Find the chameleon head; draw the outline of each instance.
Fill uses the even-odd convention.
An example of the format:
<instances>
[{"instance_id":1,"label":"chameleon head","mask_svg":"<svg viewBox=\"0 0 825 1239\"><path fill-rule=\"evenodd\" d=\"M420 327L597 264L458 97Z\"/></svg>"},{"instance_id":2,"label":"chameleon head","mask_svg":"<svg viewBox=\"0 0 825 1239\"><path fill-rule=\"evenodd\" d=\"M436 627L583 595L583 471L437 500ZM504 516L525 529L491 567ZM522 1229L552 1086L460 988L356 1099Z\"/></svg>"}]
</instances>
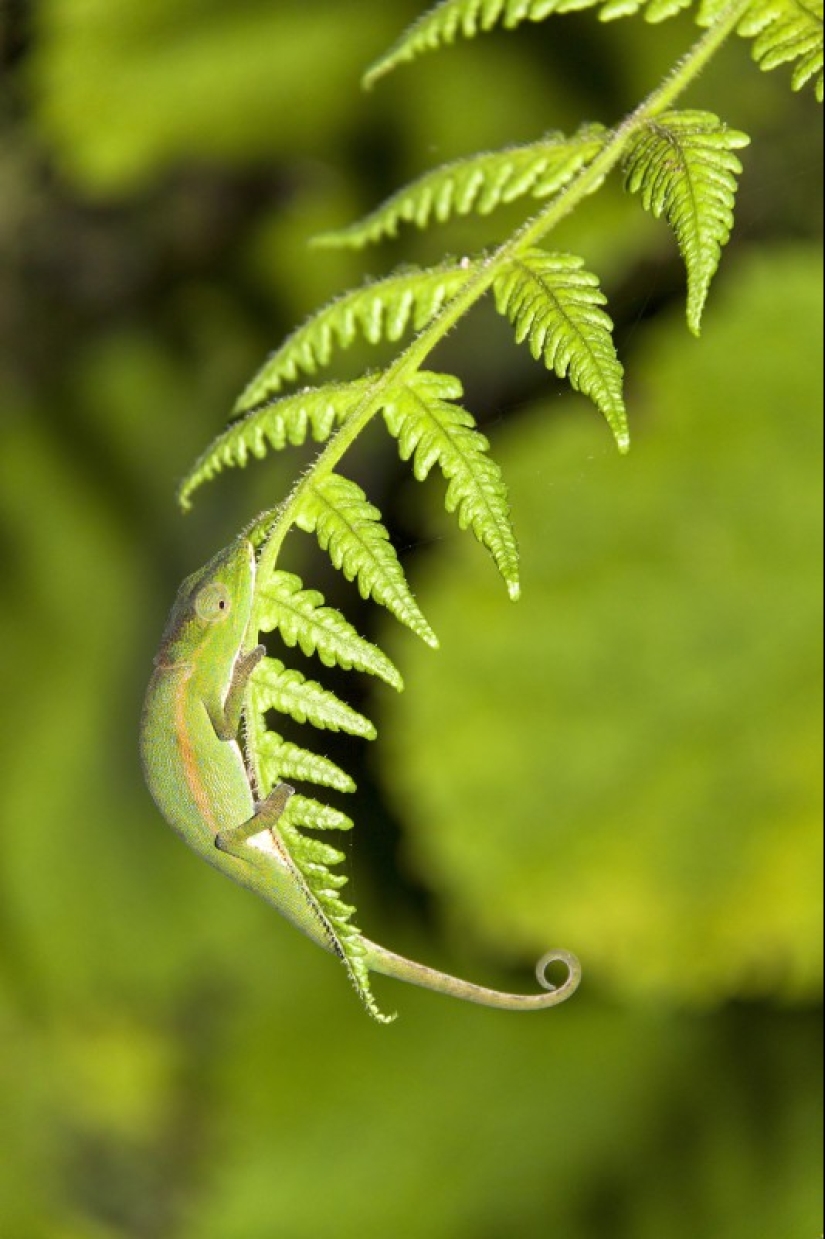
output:
<instances>
[{"instance_id":1,"label":"chameleon head","mask_svg":"<svg viewBox=\"0 0 825 1239\"><path fill-rule=\"evenodd\" d=\"M213 654L217 660L231 660L242 645L251 615L256 570L255 551L250 541L241 537L217 554L202 568L184 580L171 610L155 662L166 667L189 661L195 653Z\"/></svg>"}]
</instances>

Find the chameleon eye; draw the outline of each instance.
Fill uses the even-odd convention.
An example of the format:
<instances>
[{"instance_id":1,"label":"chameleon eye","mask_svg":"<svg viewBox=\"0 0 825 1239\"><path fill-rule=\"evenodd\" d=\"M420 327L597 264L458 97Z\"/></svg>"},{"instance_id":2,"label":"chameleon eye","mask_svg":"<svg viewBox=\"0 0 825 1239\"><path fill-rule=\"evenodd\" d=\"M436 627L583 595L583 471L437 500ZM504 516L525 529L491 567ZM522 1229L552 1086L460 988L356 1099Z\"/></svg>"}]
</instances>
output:
<instances>
[{"instance_id":1,"label":"chameleon eye","mask_svg":"<svg viewBox=\"0 0 825 1239\"><path fill-rule=\"evenodd\" d=\"M218 582L211 582L198 593L195 599L195 610L199 618L207 622L214 622L222 620L231 612L231 601L229 592L225 586Z\"/></svg>"}]
</instances>

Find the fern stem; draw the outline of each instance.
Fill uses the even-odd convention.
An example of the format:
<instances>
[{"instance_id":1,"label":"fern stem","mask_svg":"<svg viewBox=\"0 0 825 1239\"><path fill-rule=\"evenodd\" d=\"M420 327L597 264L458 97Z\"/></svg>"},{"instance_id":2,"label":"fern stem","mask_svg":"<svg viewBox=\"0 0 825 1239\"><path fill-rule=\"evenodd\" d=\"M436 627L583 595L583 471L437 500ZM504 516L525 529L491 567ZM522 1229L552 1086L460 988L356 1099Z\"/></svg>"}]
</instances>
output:
<instances>
[{"instance_id":1,"label":"fern stem","mask_svg":"<svg viewBox=\"0 0 825 1239\"><path fill-rule=\"evenodd\" d=\"M259 568L265 579L275 568L284 539L295 522L299 507L309 484L331 472L382 405L384 395L416 372L436 345L489 289L497 277L521 251L537 244L586 197L597 190L619 162L633 133L660 113L668 109L702 71L738 25L752 0L734 0L643 102L618 125L597 155L543 207L480 264L475 264L466 284L451 298L387 369L380 373L341 428L332 437L278 509L273 510L273 526L261 552ZM625 437L617 444L622 452L630 445ZM261 594L257 607L265 605Z\"/></svg>"}]
</instances>

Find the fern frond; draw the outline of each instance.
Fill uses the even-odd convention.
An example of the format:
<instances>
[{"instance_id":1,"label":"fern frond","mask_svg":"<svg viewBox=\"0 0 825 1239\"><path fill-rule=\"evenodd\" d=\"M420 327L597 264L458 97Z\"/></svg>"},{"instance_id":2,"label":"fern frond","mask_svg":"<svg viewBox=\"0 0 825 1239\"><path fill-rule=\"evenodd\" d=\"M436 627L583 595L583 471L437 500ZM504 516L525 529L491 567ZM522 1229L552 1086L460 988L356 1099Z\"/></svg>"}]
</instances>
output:
<instances>
[{"instance_id":1,"label":"fern frond","mask_svg":"<svg viewBox=\"0 0 825 1239\"><path fill-rule=\"evenodd\" d=\"M367 88L403 63L410 61L425 53L453 43L460 37L470 39L497 26L513 29L525 22L540 22L553 14L580 10L601 5L600 19L605 20L631 15L643 9L646 20L653 22L661 21L689 6L692 0L444 0L416 21L394 45L368 69L362 81Z\"/></svg>"},{"instance_id":2,"label":"fern frond","mask_svg":"<svg viewBox=\"0 0 825 1239\"><path fill-rule=\"evenodd\" d=\"M623 370L612 340L612 321L602 308L606 300L594 275L583 270L583 260L575 256L549 253L541 249L533 248L521 251L493 284L497 310L510 319L515 328L517 342L527 341L534 359L543 358L545 365L561 378L567 376L573 388L588 396L605 416L621 451L627 450L629 439L622 389Z\"/></svg>"},{"instance_id":3,"label":"fern frond","mask_svg":"<svg viewBox=\"0 0 825 1239\"><path fill-rule=\"evenodd\" d=\"M356 785L349 775L329 759L288 741L272 731L264 730L259 741L257 753L260 787L264 797L278 782L309 782L343 792L353 792Z\"/></svg>"},{"instance_id":4,"label":"fern frond","mask_svg":"<svg viewBox=\"0 0 825 1239\"><path fill-rule=\"evenodd\" d=\"M823 102L823 5L815 0L756 0L748 9L737 30L741 36L753 39L752 56L761 69L766 71L795 61L791 81L793 90L799 90L813 78L816 97L819 102Z\"/></svg>"},{"instance_id":5,"label":"fern frond","mask_svg":"<svg viewBox=\"0 0 825 1239\"><path fill-rule=\"evenodd\" d=\"M306 532L315 532L322 549L327 551L334 566L343 572L347 580L356 580L362 598L372 597L434 648L439 642L414 600L389 535L379 520L380 513L367 499L360 487L345 477L333 473L316 481L307 481L294 522Z\"/></svg>"},{"instance_id":6,"label":"fern frond","mask_svg":"<svg viewBox=\"0 0 825 1239\"><path fill-rule=\"evenodd\" d=\"M235 413L240 414L273 397L285 383L296 381L301 375L312 375L330 362L335 350L349 347L360 337L375 345L382 340L397 341L408 331L420 331L467 280L474 265L464 261L430 268L402 271L344 294L323 308L289 336L269 358L244 390L235 405Z\"/></svg>"},{"instance_id":7,"label":"fern frond","mask_svg":"<svg viewBox=\"0 0 825 1239\"><path fill-rule=\"evenodd\" d=\"M324 605L323 594L314 590L305 590L299 576L278 569L268 581L258 584L258 597L260 604L259 628L267 632L276 629L287 646L299 646L305 655L316 654L326 666L338 665L346 669L353 668L377 676L400 691L403 687L402 677L394 665L380 649L360 636L336 609Z\"/></svg>"},{"instance_id":8,"label":"fern frond","mask_svg":"<svg viewBox=\"0 0 825 1239\"><path fill-rule=\"evenodd\" d=\"M271 708L290 716L300 723L309 722L318 728L345 732L372 740L376 734L374 726L370 721L340 700L335 694L313 681L307 679L296 669L287 668L281 661L270 657L264 657L255 669L249 679L248 696L252 709L261 715Z\"/></svg>"},{"instance_id":9,"label":"fern frond","mask_svg":"<svg viewBox=\"0 0 825 1239\"><path fill-rule=\"evenodd\" d=\"M305 817L313 813L307 808L312 802L303 799L303 805L290 813L290 805L298 798L293 796L278 826L281 839L297 872L305 885L308 897L315 905L324 919L331 940L330 944L342 961L353 985L367 1010L379 1022L389 1022L393 1018L383 1014L377 1006L371 991L369 971L365 963L365 951L361 931L350 921L355 909L340 898L340 890L346 883L345 875L333 873L330 867L341 863L345 858L341 852L321 841L306 835L295 822L298 811Z\"/></svg>"},{"instance_id":10,"label":"fern frond","mask_svg":"<svg viewBox=\"0 0 825 1239\"><path fill-rule=\"evenodd\" d=\"M715 115L704 111L667 111L645 125L634 138L624 158L625 187L631 192L640 193L643 206L657 218L664 214L674 232L686 266L688 284L687 319L690 330L698 336L708 290L733 225L733 205L742 164L732 152L749 144L748 135L725 127Z\"/></svg>"},{"instance_id":11,"label":"fern frond","mask_svg":"<svg viewBox=\"0 0 825 1239\"><path fill-rule=\"evenodd\" d=\"M363 939L360 930L351 922L354 908L339 897L347 876L332 870L346 858L340 851L304 833L306 829L350 829L353 823L346 815L311 798L297 794L292 796L278 824L277 831L305 897L325 924L330 947L340 958L360 999L373 1017L384 1023L388 1019L378 1008L371 991L369 973L364 963ZM274 660L266 659L253 671L246 700L247 751L255 769L258 785L265 795L278 781L291 777L347 791L354 790L352 780L331 761L284 741L266 729L265 713L271 708L287 707L286 711L300 718L304 715L304 708L297 712L290 708L290 695L295 689L287 683L285 697L280 690L289 677ZM367 720L361 720L356 732L371 738L375 731ZM345 716L338 722L361 718L344 706Z\"/></svg>"},{"instance_id":12,"label":"fern frond","mask_svg":"<svg viewBox=\"0 0 825 1239\"><path fill-rule=\"evenodd\" d=\"M448 511L456 512L461 529L472 528L477 539L490 551L513 600L519 596L518 552L509 514L506 489L498 464L488 454L489 442L476 428L472 415L454 402L464 394L459 380L449 375L419 372L405 385L395 390L383 407L388 430L397 438L402 459L412 459L415 477L422 481L437 462L448 483L445 505Z\"/></svg>"},{"instance_id":13,"label":"fern frond","mask_svg":"<svg viewBox=\"0 0 825 1239\"><path fill-rule=\"evenodd\" d=\"M244 467L250 455L261 460L270 449L281 450L286 446L301 446L310 434L316 442L325 442L336 425L342 423L360 400L370 381L367 377L353 381L310 388L257 408L238 421L231 423L199 458L179 486L178 501L182 509L189 511L193 492L227 467Z\"/></svg>"},{"instance_id":14,"label":"fern frond","mask_svg":"<svg viewBox=\"0 0 825 1239\"><path fill-rule=\"evenodd\" d=\"M570 138L554 133L535 143L482 153L446 164L426 174L394 194L373 212L346 228L318 236L313 243L325 246L358 248L396 234L400 225L405 222L424 228L433 220L443 223L453 217L474 213L486 215L499 206L529 195L536 199L548 197L560 189L599 152L603 144L605 130L599 125L584 125Z\"/></svg>"}]
</instances>

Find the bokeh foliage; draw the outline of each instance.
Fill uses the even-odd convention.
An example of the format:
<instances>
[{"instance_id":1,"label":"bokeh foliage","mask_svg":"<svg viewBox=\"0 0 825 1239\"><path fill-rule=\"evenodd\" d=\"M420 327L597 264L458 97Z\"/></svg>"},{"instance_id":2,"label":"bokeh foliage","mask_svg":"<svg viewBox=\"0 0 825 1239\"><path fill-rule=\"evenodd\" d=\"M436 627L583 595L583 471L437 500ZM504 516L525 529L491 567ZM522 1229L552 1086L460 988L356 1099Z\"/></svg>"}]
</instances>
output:
<instances>
[{"instance_id":1,"label":"bokeh foliage","mask_svg":"<svg viewBox=\"0 0 825 1239\"><path fill-rule=\"evenodd\" d=\"M482 979L529 986L528 961L552 942L581 951L588 981L571 1005L530 1019L480 1011L386 983L381 994L402 1016L390 1031L371 1026L332 961L192 858L159 821L140 783L135 738L143 681L176 583L278 496L301 461L288 458L219 482L186 522L172 508L173 488L264 355L308 310L366 274L362 257L306 251L311 232L340 225L438 159L622 114L691 39L689 23L601 30L585 16L452 50L362 97L358 73L421 6L406 2L49 1L0 5L0 538L5 572L0 901L0 1233L22 1239L300 1239L309 1235L667 1239L819 1234L818 879L813 555L819 336L817 111L777 76L761 77L738 46L704 77L697 100L752 134L733 240L698 344L683 330L682 275L668 235L610 186L564 227L604 277L628 370L634 452L618 461L603 429L514 348L493 314L474 316L448 345L508 476L524 558L524 599L513 609L481 551L441 525L378 440L366 443L354 469L393 520L424 609L444 640L435 655L402 638L393 649L409 686L403 698L375 689L382 733L362 764L351 864L361 924L387 945ZM373 275L404 255L428 260L484 242L491 223L464 224L369 256ZM370 623L317 561L304 574L363 625ZM459 723L440 725L457 701Z\"/></svg>"}]
</instances>

